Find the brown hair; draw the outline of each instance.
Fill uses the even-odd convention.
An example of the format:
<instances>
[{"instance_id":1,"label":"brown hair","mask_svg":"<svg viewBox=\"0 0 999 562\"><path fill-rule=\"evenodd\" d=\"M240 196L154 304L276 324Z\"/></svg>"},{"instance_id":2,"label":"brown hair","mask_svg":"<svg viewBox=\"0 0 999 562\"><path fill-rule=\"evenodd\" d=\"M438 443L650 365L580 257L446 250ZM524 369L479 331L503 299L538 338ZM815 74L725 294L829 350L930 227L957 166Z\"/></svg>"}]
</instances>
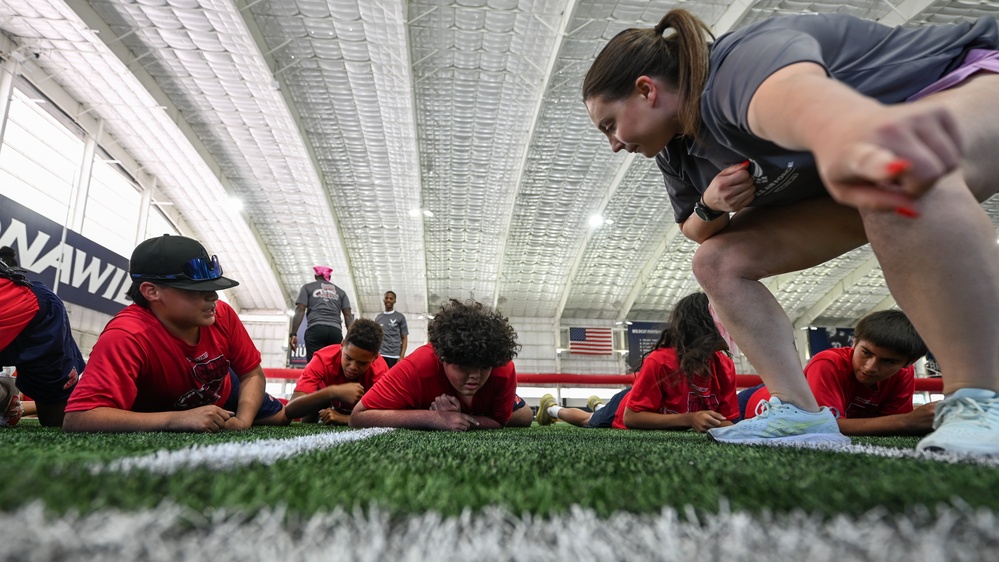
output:
<instances>
[{"instance_id":1,"label":"brown hair","mask_svg":"<svg viewBox=\"0 0 999 562\"><path fill-rule=\"evenodd\" d=\"M700 97L709 74L709 50L706 35L714 39L709 27L697 17L682 8L667 12L655 28L633 28L622 31L605 46L595 59L584 78L582 93L584 102L595 97L601 97L608 101L615 101L628 97L634 90L636 80L643 75L662 79L669 85L676 88L680 99L678 116L680 134L695 136L700 124ZM674 33L664 37L665 29L673 29Z\"/></svg>"},{"instance_id":2,"label":"brown hair","mask_svg":"<svg viewBox=\"0 0 999 562\"><path fill-rule=\"evenodd\" d=\"M863 340L881 348L887 349L906 357L910 364L928 353L928 348L907 317L903 312L896 310L885 310L875 312L865 316L858 321L854 334L854 347Z\"/></svg>"},{"instance_id":3,"label":"brown hair","mask_svg":"<svg viewBox=\"0 0 999 562\"><path fill-rule=\"evenodd\" d=\"M652 349L675 348L680 372L689 380L693 375L712 376L710 362L717 351L729 351L728 345L718 330L710 311L708 297L702 292L695 292L680 299L674 307L669 317L668 325L662 332L659 339Z\"/></svg>"}]
</instances>

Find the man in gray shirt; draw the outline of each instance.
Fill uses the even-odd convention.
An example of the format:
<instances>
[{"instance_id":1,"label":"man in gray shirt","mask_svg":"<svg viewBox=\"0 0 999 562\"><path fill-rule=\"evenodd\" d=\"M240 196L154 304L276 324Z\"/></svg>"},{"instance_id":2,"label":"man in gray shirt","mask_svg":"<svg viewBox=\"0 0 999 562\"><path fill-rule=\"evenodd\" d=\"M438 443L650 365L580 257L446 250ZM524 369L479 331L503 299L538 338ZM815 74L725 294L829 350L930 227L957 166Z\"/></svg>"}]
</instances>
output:
<instances>
[{"instance_id":1,"label":"man in gray shirt","mask_svg":"<svg viewBox=\"0 0 999 562\"><path fill-rule=\"evenodd\" d=\"M408 326L405 316L401 313L393 310L396 302L396 294L392 291L387 291L384 296L383 302L385 307L385 311L377 315L375 320L382 328L384 334L380 350L380 354L385 360L390 368L405 356L408 340Z\"/></svg>"},{"instance_id":2,"label":"man in gray shirt","mask_svg":"<svg viewBox=\"0 0 999 562\"><path fill-rule=\"evenodd\" d=\"M303 320L308 313L308 324L304 336L308 362L316 351L329 345L340 344L343 339L343 333L353 322L350 302L345 292L329 280L333 269L325 266L314 266L315 281L303 285L296 300L296 309L290 335L290 342L293 349L298 345L297 334ZM343 324L341 324L341 313L343 317Z\"/></svg>"}]
</instances>

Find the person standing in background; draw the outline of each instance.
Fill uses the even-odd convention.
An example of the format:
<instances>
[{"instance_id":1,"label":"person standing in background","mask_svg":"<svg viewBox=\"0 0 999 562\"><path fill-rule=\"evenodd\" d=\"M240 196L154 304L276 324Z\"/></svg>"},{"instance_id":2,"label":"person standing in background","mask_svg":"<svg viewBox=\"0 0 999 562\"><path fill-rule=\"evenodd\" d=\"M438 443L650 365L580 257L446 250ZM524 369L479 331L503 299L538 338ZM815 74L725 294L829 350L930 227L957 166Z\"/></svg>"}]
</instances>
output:
<instances>
[{"instance_id":1,"label":"person standing in background","mask_svg":"<svg viewBox=\"0 0 999 562\"><path fill-rule=\"evenodd\" d=\"M386 291L383 300L385 310L376 316L375 321L381 326L384 335L381 346L380 353L390 368L405 356L408 342L408 327L405 315L393 309L397 298L393 291Z\"/></svg>"},{"instance_id":2,"label":"person standing in background","mask_svg":"<svg viewBox=\"0 0 999 562\"><path fill-rule=\"evenodd\" d=\"M331 281L332 269L326 266L314 266L315 281L303 285L296 300L296 309L290 335L290 342L292 350L298 346L297 334L303 320L308 313L308 326L304 335L307 358L307 362L311 360L316 351L328 345L340 344L343 339L343 332L350 327L353 321L350 302L345 292ZM344 318L341 324L341 313Z\"/></svg>"}]
</instances>

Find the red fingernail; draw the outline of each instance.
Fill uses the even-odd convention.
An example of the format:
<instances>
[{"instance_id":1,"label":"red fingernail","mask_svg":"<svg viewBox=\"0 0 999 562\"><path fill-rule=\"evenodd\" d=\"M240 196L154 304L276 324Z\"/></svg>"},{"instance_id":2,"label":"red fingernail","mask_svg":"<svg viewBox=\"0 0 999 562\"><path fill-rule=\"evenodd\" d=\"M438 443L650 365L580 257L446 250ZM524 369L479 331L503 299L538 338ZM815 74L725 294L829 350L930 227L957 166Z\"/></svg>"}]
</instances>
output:
<instances>
[{"instance_id":1,"label":"red fingernail","mask_svg":"<svg viewBox=\"0 0 999 562\"><path fill-rule=\"evenodd\" d=\"M748 166L752 163L751 162L750 160L746 160L739 165L744 166Z\"/></svg>"},{"instance_id":2,"label":"red fingernail","mask_svg":"<svg viewBox=\"0 0 999 562\"><path fill-rule=\"evenodd\" d=\"M909 170L911 166L909 162L903 159L899 159L891 162L887 165L887 170L888 174L892 176L896 176L901 174Z\"/></svg>"},{"instance_id":3,"label":"red fingernail","mask_svg":"<svg viewBox=\"0 0 999 562\"><path fill-rule=\"evenodd\" d=\"M900 206L895 209L896 214L909 218L919 218L919 212L913 208L904 206Z\"/></svg>"}]
</instances>

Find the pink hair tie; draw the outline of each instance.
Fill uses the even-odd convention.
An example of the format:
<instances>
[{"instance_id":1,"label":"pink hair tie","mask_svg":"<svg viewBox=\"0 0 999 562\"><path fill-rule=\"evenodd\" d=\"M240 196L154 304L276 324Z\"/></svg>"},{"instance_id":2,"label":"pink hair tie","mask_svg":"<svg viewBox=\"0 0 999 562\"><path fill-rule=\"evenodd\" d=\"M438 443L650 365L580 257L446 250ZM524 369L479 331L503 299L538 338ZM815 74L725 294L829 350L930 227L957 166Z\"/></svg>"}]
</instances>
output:
<instances>
[{"instance_id":1,"label":"pink hair tie","mask_svg":"<svg viewBox=\"0 0 999 562\"><path fill-rule=\"evenodd\" d=\"M314 266L314 271L316 275L322 275L326 281L330 281L330 278L333 271L330 267L324 266Z\"/></svg>"}]
</instances>

